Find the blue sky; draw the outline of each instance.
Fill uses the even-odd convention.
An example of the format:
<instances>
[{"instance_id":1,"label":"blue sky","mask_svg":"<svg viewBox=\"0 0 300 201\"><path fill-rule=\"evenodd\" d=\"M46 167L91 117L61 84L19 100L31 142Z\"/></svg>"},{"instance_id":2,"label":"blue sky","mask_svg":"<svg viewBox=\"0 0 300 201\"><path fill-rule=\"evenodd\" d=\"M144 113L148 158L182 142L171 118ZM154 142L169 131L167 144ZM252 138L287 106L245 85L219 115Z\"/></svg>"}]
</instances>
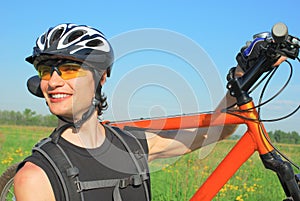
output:
<instances>
[{"instance_id":1,"label":"blue sky","mask_svg":"<svg viewBox=\"0 0 300 201\"><path fill-rule=\"evenodd\" d=\"M159 42L164 43L169 35L171 43L178 45L171 48L166 46L160 47L156 43L149 49L145 48L141 51L127 53L119 58L114 67L112 76L104 88L104 92L108 97L111 108L103 117L107 119L117 119L147 117L212 110L225 92L225 77L229 68L236 65L235 57L240 48L256 33L270 30L273 25L278 22L283 22L288 25L290 34L300 37L299 14L300 1L296 0L288 0L281 4L274 1L223 1L181 1L177 0L173 1L87 1L80 3L75 1L53 0L49 3L38 1L6 1L2 3L0 10L0 22L2 27L0 32L1 52L0 110L14 110L23 111L26 107L43 114L48 114L47 107L44 101L29 94L26 88L26 80L36 73L32 67L24 61L25 57L30 55L36 38L50 27L65 22L88 25L99 29L112 41L115 48L131 45L132 41L126 41L122 36L136 36L147 29L147 33L140 40L150 41L154 34L166 34ZM264 107L262 111L265 118L279 117L288 113L299 104L299 95L300 88L299 69L300 65L294 62L295 68L293 80L286 92L270 104ZM300 115L297 114L287 120L266 126L272 129L295 130L300 132ZM281 86L287 75L286 65L272 83L270 94ZM192 66L198 62L196 53L200 54L199 58L203 63L204 70L197 73ZM191 44L192 48L186 49L185 44ZM125 113L119 112L126 108Z\"/></svg>"}]
</instances>

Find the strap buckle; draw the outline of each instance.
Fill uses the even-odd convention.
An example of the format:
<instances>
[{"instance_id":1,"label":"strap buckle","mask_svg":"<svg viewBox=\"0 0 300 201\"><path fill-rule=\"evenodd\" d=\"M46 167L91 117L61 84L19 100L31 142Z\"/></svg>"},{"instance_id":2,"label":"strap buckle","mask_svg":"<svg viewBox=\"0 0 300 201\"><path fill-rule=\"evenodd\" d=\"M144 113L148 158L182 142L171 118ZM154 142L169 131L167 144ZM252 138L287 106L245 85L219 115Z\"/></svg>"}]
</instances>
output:
<instances>
[{"instance_id":1,"label":"strap buckle","mask_svg":"<svg viewBox=\"0 0 300 201\"><path fill-rule=\"evenodd\" d=\"M77 188L77 192L79 193L83 191L83 189L80 181L76 181L74 182Z\"/></svg>"},{"instance_id":2,"label":"strap buckle","mask_svg":"<svg viewBox=\"0 0 300 201\"><path fill-rule=\"evenodd\" d=\"M125 188L130 185L134 186L138 186L142 184L143 183L142 179L142 175L133 175L129 177L124 179L120 179L119 186L121 188Z\"/></svg>"},{"instance_id":3,"label":"strap buckle","mask_svg":"<svg viewBox=\"0 0 300 201\"><path fill-rule=\"evenodd\" d=\"M127 179L120 179L119 183L119 187L122 188L126 188L129 184L130 186L131 181L130 183L130 178L125 178Z\"/></svg>"}]
</instances>

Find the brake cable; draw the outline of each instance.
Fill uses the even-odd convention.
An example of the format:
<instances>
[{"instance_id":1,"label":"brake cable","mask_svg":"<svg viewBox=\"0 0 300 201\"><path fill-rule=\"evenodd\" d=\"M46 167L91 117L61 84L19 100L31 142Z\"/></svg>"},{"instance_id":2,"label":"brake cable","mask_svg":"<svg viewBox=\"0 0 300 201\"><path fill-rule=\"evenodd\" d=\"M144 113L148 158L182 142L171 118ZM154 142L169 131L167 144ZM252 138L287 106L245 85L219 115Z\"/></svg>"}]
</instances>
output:
<instances>
[{"instance_id":1,"label":"brake cable","mask_svg":"<svg viewBox=\"0 0 300 201\"><path fill-rule=\"evenodd\" d=\"M256 106L255 106L252 108L250 108L246 110L241 110L237 109L231 110L229 109L232 108L237 105L236 101L235 103L221 110L222 112L244 112L248 110L254 109L258 107L260 106ZM267 73L264 77L260 79L258 83L257 83L250 89L248 93L250 94L265 80L270 74L271 73L272 73L274 69L272 70L267 72ZM261 106L262 105L266 103L264 103L260 105ZM233 113L229 113L231 114Z\"/></svg>"},{"instance_id":2,"label":"brake cable","mask_svg":"<svg viewBox=\"0 0 300 201\"><path fill-rule=\"evenodd\" d=\"M260 84L268 77L269 77L264 86L261 92L260 98L259 99L259 103L255 106L251 108L245 110L235 109L229 109L236 105L236 103L228 107L224 110L223 111L228 113L242 118L246 120L258 121L256 120L258 119L253 119L247 118L241 115L235 114L232 113L237 112L247 112L253 109L257 108L259 116L260 116L260 114L261 106L262 106L268 103L273 100L282 93L289 83L292 77L293 73L293 68L292 64L288 61L284 61L287 62L289 65L290 69L290 73L288 78L284 85L281 87L277 93L267 100L263 102L262 101L265 91L270 81L273 77L275 73L278 69L278 67L277 67L272 70L268 72L268 74L263 77L258 84L255 85L251 90L250 92L251 94L254 90L253 88L257 88L259 84ZM283 117L271 120L267 120L259 119L258 120L262 122L267 122L278 121L287 118L293 114L300 109L300 108L297 107L294 111L287 115Z\"/></svg>"},{"instance_id":3,"label":"brake cable","mask_svg":"<svg viewBox=\"0 0 300 201\"><path fill-rule=\"evenodd\" d=\"M262 124L262 122L272 122L282 120L287 118L291 116L299 110L300 106L299 104L298 106L294 111L287 115L280 118L274 119L264 120L260 119L261 111L261 107L258 107L258 115L260 124L259 125L262 132L265 138L278 154L280 155L296 168L299 170L300 168L300 166L298 165L294 162L277 148L271 141L267 136L267 135L264 130ZM293 68L292 64L288 61L285 61L289 64L290 70L290 74L287 81L281 89L272 97L266 101L265 100L264 104L271 101L272 100L280 94L286 87L290 81L291 78L293 73ZM271 75L264 86L261 93L259 100L259 104L260 106L262 105L261 102L266 89L270 81L277 69L271 74Z\"/></svg>"},{"instance_id":4,"label":"brake cable","mask_svg":"<svg viewBox=\"0 0 300 201\"><path fill-rule=\"evenodd\" d=\"M258 105L252 108L245 110L241 110L237 109L235 110L229 109L236 105L236 103L231 106L227 107L225 111L230 114L244 119L250 121L260 122L260 124L259 125L265 138L278 154L280 155L296 168L300 170L300 166L298 165L289 158L278 149L270 140L264 130L262 124L262 122L273 122L285 119L291 116L297 112L300 108L300 104L298 105L296 109L287 115L284 116L279 118L273 119L264 120L260 118L261 110L261 106L262 106L271 101L275 99L278 95L282 93L282 91L286 88L290 81L293 73L293 68L292 64L288 61L286 59L285 63L286 61L289 65L290 69L290 74L286 82L277 93L267 100L262 103L262 99L264 95L266 89L271 79L274 75L278 68L274 68L274 70L268 72L268 74L262 78L260 82L253 87L250 93L254 91L255 88L260 84L269 76L269 77L264 86L261 92ZM248 118L238 114L233 113L236 112L246 112L254 108L258 108L258 119L256 119ZM298 56L297 59L300 63L300 60Z\"/></svg>"},{"instance_id":5,"label":"brake cable","mask_svg":"<svg viewBox=\"0 0 300 201\"><path fill-rule=\"evenodd\" d=\"M282 93L287 86L289 84L293 74L293 68L292 64L288 61L285 62L288 63L290 68L290 73L288 78L286 82L280 90L274 95L266 101L263 103L261 103L265 92L268 85L270 81L274 75L278 68L278 67L275 69L267 81L263 88L259 99L259 104L257 105L261 106L273 100ZM261 107L258 107L258 113L260 117L260 115ZM260 120L263 121L265 120Z\"/></svg>"},{"instance_id":6,"label":"brake cable","mask_svg":"<svg viewBox=\"0 0 300 201\"><path fill-rule=\"evenodd\" d=\"M284 158L291 164L296 168L299 170L300 170L300 166L298 165L294 162L287 156L280 151L269 139L266 134L264 130L263 128L262 130L262 126L261 121L259 125L265 138L274 149L276 152Z\"/></svg>"}]
</instances>

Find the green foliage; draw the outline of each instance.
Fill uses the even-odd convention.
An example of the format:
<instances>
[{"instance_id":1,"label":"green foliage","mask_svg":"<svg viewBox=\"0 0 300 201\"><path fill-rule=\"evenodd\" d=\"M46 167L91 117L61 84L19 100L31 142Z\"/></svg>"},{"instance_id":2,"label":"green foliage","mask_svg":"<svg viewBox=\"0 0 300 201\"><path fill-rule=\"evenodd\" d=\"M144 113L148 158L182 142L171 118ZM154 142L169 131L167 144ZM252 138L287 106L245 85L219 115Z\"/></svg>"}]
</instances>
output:
<instances>
[{"instance_id":1,"label":"green foliage","mask_svg":"<svg viewBox=\"0 0 300 201\"><path fill-rule=\"evenodd\" d=\"M276 131L272 131L268 132L269 137L270 137L272 142L280 143L285 144L300 144L300 136L298 132L294 131L290 132L286 132L279 130L274 130ZM237 140L242 136L238 135L233 135L228 138L228 139L233 140Z\"/></svg>"},{"instance_id":2,"label":"green foliage","mask_svg":"<svg viewBox=\"0 0 300 201\"><path fill-rule=\"evenodd\" d=\"M150 167L152 171L151 184L153 201L165 201L169 200L176 201L189 200L192 196L230 150L234 145L237 142L233 140L225 140L218 143L205 158L203 158L201 152L206 152L204 148L178 158L173 162L162 160L163 161L156 160L150 163ZM285 197L284 193L276 174L270 170L265 169L257 152L248 159L218 193L213 200L216 201L228 201L265 200L283 200ZM300 145L290 145L282 144L277 147L284 153L298 164L300 162L299 157Z\"/></svg>"},{"instance_id":3,"label":"green foliage","mask_svg":"<svg viewBox=\"0 0 300 201\"><path fill-rule=\"evenodd\" d=\"M231 135L228 139L232 140L236 140L240 139L241 136L239 135Z\"/></svg>"},{"instance_id":4,"label":"green foliage","mask_svg":"<svg viewBox=\"0 0 300 201\"><path fill-rule=\"evenodd\" d=\"M23 126L9 125L0 125L0 174L2 174L8 166L21 161L26 157L31 154L31 150L34 145L40 140L50 135L50 134L54 128L52 127Z\"/></svg>"},{"instance_id":5,"label":"green foliage","mask_svg":"<svg viewBox=\"0 0 300 201\"><path fill-rule=\"evenodd\" d=\"M53 115L41 115L36 113L36 112L26 108L22 113L18 111L14 111L0 110L0 124L3 125L25 125L30 126L28 125L35 126L46 126L53 127L57 125L57 118Z\"/></svg>"},{"instance_id":6,"label":"green foliage","mask_svg":"<svg viewBox=\"0 0 300 201\"><path fill-rule=\"evenodd\" d=\"M277 143L292 144L300 144L300 138L299 134L295 131L289 132L285 132L280 130L276 130L268 133L272 141Z\"/></svg>"},{"instance_id":7,"label":"green foliage","mask_svg":"<svg viewBox=\"0 0 300 201\"><path fill-rule=\"evenodd\" d=\"M150 163L151 177L151 188L153 201L178 201L189 200L192 196L230 150L236 142L235 140L226 140L217 143L215 147L206 147L181 157L168 159L155 160ZM218 201L230 200L231 201L256 200L283 200L285 196L275 173L265 169L256 152L236 173L220 191L213 200ZM41 139L49 135L53 129L49 127L23 126L18 126L0 125L0 175L11 165L22 160L27 156L31 154L31 148ZM289 145L281 144L277 146L282 152L298 164L300 163L299 153L300 149L300 145ZM299 173L297 170L295 173Z\"/></svg>"}]
</instances>

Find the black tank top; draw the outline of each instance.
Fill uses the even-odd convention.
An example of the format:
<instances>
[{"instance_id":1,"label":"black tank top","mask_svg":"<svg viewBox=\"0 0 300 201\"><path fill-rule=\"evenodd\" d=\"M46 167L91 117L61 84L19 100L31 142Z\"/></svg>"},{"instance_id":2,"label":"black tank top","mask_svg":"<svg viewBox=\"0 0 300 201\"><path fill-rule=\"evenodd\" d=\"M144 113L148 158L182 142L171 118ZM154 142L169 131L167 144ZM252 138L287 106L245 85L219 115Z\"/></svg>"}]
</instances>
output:
<instances>
[{"instance_id":1,"label":"black tank top","mask_svg":"<svg viewBox=\"0 0 300 201\"><path fill-rule=\"evenodd\" d=\"M61 137L58 143L64 150L67 154L74 166L79 169L79 181L86 181L127 178L136 172L136 168L133 163L123 144L109 129L106 128L106 138L104 142L100 147L93 149L82 148L72 144ZM38 152L34 152L32 155L25 159L25 162L29 161L41 167L46 173L51 183L55 195L56 201L61 201L65 200L63 191L59 179L56 174L55 171L45 158ZM110 187L106 188L96 189L84 191L84 197L85 201L113 201L113 193L114 187ZM129 186L119 190L123 201L140 201L147 200L146 197L143 185L137 186ZM131 131L138 138L142 145L145 153L148 154L148 145L143 131ZM147 180L148 190L150 193L150 179Z\"/></svg>"}]
</instances>

